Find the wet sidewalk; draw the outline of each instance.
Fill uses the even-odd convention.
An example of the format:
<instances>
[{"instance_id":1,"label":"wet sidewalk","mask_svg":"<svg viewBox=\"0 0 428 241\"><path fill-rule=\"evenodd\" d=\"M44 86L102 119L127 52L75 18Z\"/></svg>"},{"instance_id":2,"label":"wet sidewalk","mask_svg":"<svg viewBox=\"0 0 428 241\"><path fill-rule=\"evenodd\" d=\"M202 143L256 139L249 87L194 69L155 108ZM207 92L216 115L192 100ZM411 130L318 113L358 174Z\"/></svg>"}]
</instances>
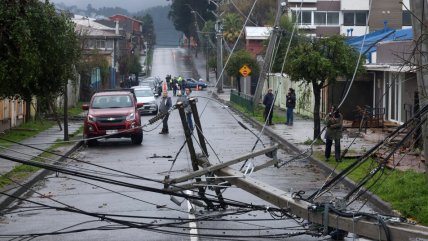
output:
<instances>
[{"instance_id":1,"label":"wet sidewalk","mask_svg":"<svg viewBox=\"0 0 428 241\"><path fill-rule=\"evenodd\" d=\"M58 126L56 125L49 129L42 132L34 136L19 142L23 144L23 145L18 144L14 144L5 148L0 144L0 153L18 158L27 160L39 155L43 152L42 150L47 150L54 145L57 140L62 140L64 135L63 130L60 130ZM6 160L0 158L0 175L3 175L11 171L15 166L19 165L19 163L14 162ZM74 133L82 126L82 122L70 122L69 125L69 133ZM24 145L30 145L41 150L37 150ZM1 143L7 143L7 141L0 140Z\"/></svg>"}]
</instances>

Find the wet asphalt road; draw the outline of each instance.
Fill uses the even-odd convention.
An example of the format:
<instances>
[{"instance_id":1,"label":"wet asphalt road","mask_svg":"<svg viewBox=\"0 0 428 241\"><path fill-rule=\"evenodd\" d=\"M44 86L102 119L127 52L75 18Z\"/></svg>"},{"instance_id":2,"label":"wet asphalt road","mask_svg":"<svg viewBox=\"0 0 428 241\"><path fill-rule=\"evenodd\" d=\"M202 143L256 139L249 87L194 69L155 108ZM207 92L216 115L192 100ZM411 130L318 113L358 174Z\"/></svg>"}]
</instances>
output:
<instances>
[{"instance_id":1,"label":"wet asphalt road","mask_svg":"<svg viewBox=\"0 0 428 241\"><path fill-rule=\"evenodd\" d=\"M225 211L207 211L202 208L189 206L188 202L181 198L175 198L181 202L180 206L170 200L170 196L60 174L49 176L34 189L38 191L27 198L32 201L62 207L66 204L87 212L106 213L120 215L133 215L138 217L114 217L120 220L132 221L134 225L144 225L141 229L129 228L104 220L76 213L64 212L53 209L38 209L39 205L26 202L15 203L16 208L9 214L0 219L0 234L16 234L49 232L64 232L82 229L83 232L50 235L37 237L33 240L226 240L232 236L237 237L241 240L272 240L264 235L280 234L300 232L300 226L293 220L273 219L269 212L259 211L221 216L227 212L231 213L241 211L231 206ZM163 188L162 181L166 175L177 177L188 174L192 170L189 151L186 146L180 153L174 166L170 159L176 155L184 141L184 135L178 112L174 111L169 118L169 135L158 135L161 128L160 121L145 128L143 144L139 146L132 145L128 139L112 139L101 141L99 146L81 149L74 156L82 160L152 180L143 180L139 178L126 178L121 174L85 164L70 161L68 167L91 174L153 188ZM225 161L250 152L256 140L254 135L240 127L236 120L244 121L238 115L232 114L228 109L211 99L209 91L193 91L192 96L199 96L197 106L201 117L202 127L209 146L210 162L214 164ZM305 159L280 168L270 167L250 175L255 178L286 191L306 190L308 194L321 185L326 178ZM167 74L189 76L185 74L194 72L183 49L156 49L152 71L152 75L163 77ZM227 199L258 205L269 205L260 199L235 187L226 188L223 195ZM286 240L317 240L321 239L305 235L290 238ZM189 224L185 220L195 217L199 219L211 217L209 221L205 220ZM261 139L266 146L273 144L269 138L262 134ZM280 150L278 157L285 160L290 159L290 155ZM200 235L199 239L191 239L188 232L196 232ZM260 164L266 157L259 157L251 161ZM153 116L143 116L144 123ZM340 187L334 192L339 193L343 191ZM239 169L242 164L236 164L234 168ZM258 143L256 150L261 149L262 145ZM156 226L169 224L167 228ZM189 225L196 228L189 231ZM195 143L197 152L201 152ZM195 212L189 213L191 207ZM173 104L177 100L173 96ZM89 232L84 229L94 229ZM57 203L48 198L61 202Z\"/></svg>"}]
</instances>

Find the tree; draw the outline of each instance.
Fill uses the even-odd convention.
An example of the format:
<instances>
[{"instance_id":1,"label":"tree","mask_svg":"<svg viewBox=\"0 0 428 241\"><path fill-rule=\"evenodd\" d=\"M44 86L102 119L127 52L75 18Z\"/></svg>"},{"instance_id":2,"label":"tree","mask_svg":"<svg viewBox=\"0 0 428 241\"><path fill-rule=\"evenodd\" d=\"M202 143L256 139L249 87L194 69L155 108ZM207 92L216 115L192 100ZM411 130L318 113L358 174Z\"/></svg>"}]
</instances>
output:
<instances>
[{"instance_id":1,"label":"tree","mask_svg":"<svg viewBox=\"0 0 428 241\"><path fill-rule=\"evenodd\" d=\"M80 100L85 101L89 101L93 93L90 88L91 82L91 77L92 71L96 68L100 69L101 80L104 86L107 81L110 74L109 67L109 63L105 57L101 54L99 50L95 49L88 54L83 57L77 66L77 70L80 75L80 90L81 88L80 96ZM83 43L86 40L82 39Z\"/></svg>"},{"instance_id":2,"label":"tree","mask_svg":"<svg viewBox=\"0 0 428 241\"><path fill-rule=\"evenodd\" d=\"M142 22L142 34L144 38L150 46L154 45L156 42L156 35L154 29L154 25L152 16L150 14L146 14L142 16L134 16L134 18Z\"/></svg>"},{"instance_id":3,"label":"tree","mask_svg":"<svg viewBox=\"0 0 428 241\"><path fill-rule=\"evenodd\" d=\"M239 38L242 27L243 22L240 16L234 13L227 13L223 18L223 28L224 26L223 33L224 39L228 42L232 43L236 41L237 38Z\"/></svg>"},{"instance_id":4,"label":"tree","mask_svg":"<svg viewBox=\"0 0 428 241\"><path fill-rule=\"evenodd\" d=\"M241 75L239 71L240 70L242 66L246 65L252 70L251 74L256 76L258 75L260 68L257 62L253 56L248 52L244 50L242 50L232 54L228 63L225 70L229 76L233 76L237 78L239 81L239 79ZM241 92L240 80L239 82L238 80L238 91Z\"/></svg>"},{"instance_id":5,"label":"tree","mask_svg":"<svg viewBox=\"0 0 428 241\"><path fill-rule=\"evenodd\" d=\"M276 1L270 0L258 0L253 10L248 23L252 25L262 26L267 25L272 25L274 21L274 17L277 9L277 5ZM239 13L242 18L246 18L250 12L254 1L242 0L235 0L232 2L231 0L228 4L224 4L222 11L225 11L225 13Z\"/></svg>"},{"instance_id":6,"label":"tree","mask_svg":"<svg viewBox=\"0 0 428 241\"><path fill-rule=\"evenodd\" d=\"M79 42L76 34L74 31L74 25L67 14L62 12L58 13L53 5L48 2L41 2L37 0L30 0L26 1L9 1L5 4L0 5L1 22L5 23L1 29L0 46L2 54L0 58L0 77L2 81L0 83L0 96L9 96L17 94L23 97L29 106L33 96L38 96L41 100L52 101L58 96L62 94L69 79L74 79L74 66L78 61L80 54ZM27 108L27 117L30 117L29 112L30 108Z\"/></svg>"},{"instance_id":7,"label":"tree","mask_svg":"<svg viewBox=\"0 0 428 241\"><path fill-rule=\"evenodd\" d=\"M191 11L196 11L200 16L206 20L214 19L214 15L208 11L215 9L215 5L211 4L207 1L195 0L174 0L171 5L171 9L168 16L173 22L176 30L183 32L188 39L192 36L197 36L194 21L193 15Z\"/></svg>"},{"instance_id":8,"label":"tree","mask_svg":"<svg viewBox=\"0 0 428 241\"><path fill-rule=\"evenodd\" d=\"M291 49L286 62L285 71L290 77L292 81L305 81L312 85L315 100L313 113L314 119L314 139L320 139L321 130L320 127L320 109L321 89L325 87L329 84L335 82L338 77L343 77L348 79L352 78L358 58L358 52L346 44L343 36L330 36L332 37L314 39L311 41L301 41L295 48ZM362 73L364 70L363 66L364 60L360 60L356 73Z\"/></svg>"}]
</instances>

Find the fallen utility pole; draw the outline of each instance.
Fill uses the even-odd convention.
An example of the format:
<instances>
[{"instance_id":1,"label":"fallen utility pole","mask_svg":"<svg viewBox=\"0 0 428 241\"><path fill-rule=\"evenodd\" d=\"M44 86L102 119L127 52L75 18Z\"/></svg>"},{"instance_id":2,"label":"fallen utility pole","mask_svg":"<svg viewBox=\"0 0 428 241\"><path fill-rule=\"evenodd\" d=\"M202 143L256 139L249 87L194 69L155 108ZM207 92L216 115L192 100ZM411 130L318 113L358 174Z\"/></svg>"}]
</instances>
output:
<instances>
[{"instance_id":1,"label":"fallen utility pole","mask_svg":"<svg viewBox=\"0 0 428 241\"><path fill-rule=\"evenodd\" d=\"M229 166L255 157L261 155L265 155L274 159L260 166L260 168L277 163L276 152L279 146L268 147L219 164L213 165L209 162L207 155L196 155L195 150L185 116L182 104L178 103L178 107L185 132L188 147L191 153L192 164L194 172L184 176L171 179L167 176L164 181L166 190L181 192L185 189L199 189L199 195L203 198L206 193L200 190L205 185L207 187L214 183L219 200L224 200L218 187L227 188L226 182L252 194L266 201L292 215L306 220L310 223L321 227L316 234L329 235L329 230L334 229L349 232L365 237L376 240L399 241L428 240L428 227L408 223L397 217L386 216L359 212L354 213L343 210L342 205L339 200L334 203L313 203L303 200L299 193L289 193L252 178L239 171L233 169ZM202 132L196 107L196 101L190 101L193 116L197 118L198 122L198 131ZM187 181L195 178L196 183L189 183L179 186L175 184ZM212 182L206 177L215 177L216 181ZM205 174L207 181L203 182L202 178ZM204 138L199 138L200 142L205 142ZM208 209L212 208L208 202Z\"/></svg>"}]
</instances>

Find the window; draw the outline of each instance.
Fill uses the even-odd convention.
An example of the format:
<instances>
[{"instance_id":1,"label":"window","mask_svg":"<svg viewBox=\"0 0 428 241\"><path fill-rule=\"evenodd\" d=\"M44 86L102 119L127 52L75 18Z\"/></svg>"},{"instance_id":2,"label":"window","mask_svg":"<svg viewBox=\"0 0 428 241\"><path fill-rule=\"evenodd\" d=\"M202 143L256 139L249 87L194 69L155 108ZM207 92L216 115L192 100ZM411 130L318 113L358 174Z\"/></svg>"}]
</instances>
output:
<instances>
[{"instance_id":1,"label":"window","mask_svg":"<svg viewBox=\"0 0 428 241\"><path fill-rule=\"evenodd\" d=\"M354 13L344 13L343 16L343 25L346 26L354 26Z\"/></svg>"},{"instance_id":2,"label":"window","mask_svg":"<svg viewBox=\"0 0 428 241\"><path fill-rule=\"evenodd\" d=\"M104 49L105 47L105 40L96 40L96 48L99 49Z\"/></svg>"},{"instance_id":3,"label":"window","mask_svg":"<svg viewBox=\"0 0 428 241\"><path fill-rule=\"evenodd\" d=\"M346 26L366 26L367 19L367 15L368 13L364 11L360 12L344 12L343 15L343 25Z\"/></svg>"},{"instance_id":4,"label":"window","mask_svg":"<svg viewBox=\"0 0 428 241\"><path fill-rule=\"evenodd\" d=\"M410 11L406 10L403 10L402 15L402 25L405 26L412 26L411 15Z\"/></svg>"},{"instance_id":5,"label":"window","mask_svg":"<svg viewBox=\"0 0 428 241\"><path fill-rule=\"evenodd\" d=\"M326 12L315 12L314 15L314 21L315 25L326 25L326 21L327 17L326 16Z\"/></svg>"},{"instance_id":6,"label":"window","mask_svg":"<svg viewBox=\"0 0 428 241\"><path fill-rule=\"evenodd\" d=\"M367 13L365 12L356 12L355 15L355 26L366 26L367 20Z\"/></svg>"},{"instance_id":7,"label":"window","mask_svg":"<svg viewBox=\"0 0 428 241\"><path fill-rule=\"evenodd\" d=\"M315 12L314 15L314 19L315 25L339 25L339 13L337 12Z\"/></svg>"},{"instance_id":8,"label":"window","mask_svg":"<svg viewBox=\"0 0 428 241\"><path fill-rule=\"evenodd\" d=\"M299 25L312 25L312 11L304 10L301 11L292 10L292 18L294 23L294 21L298 22ZM299 14L298 18L297 20L297 16ZM300 15L299 13L300 12Z\"/></svg>"}]
</instances>

